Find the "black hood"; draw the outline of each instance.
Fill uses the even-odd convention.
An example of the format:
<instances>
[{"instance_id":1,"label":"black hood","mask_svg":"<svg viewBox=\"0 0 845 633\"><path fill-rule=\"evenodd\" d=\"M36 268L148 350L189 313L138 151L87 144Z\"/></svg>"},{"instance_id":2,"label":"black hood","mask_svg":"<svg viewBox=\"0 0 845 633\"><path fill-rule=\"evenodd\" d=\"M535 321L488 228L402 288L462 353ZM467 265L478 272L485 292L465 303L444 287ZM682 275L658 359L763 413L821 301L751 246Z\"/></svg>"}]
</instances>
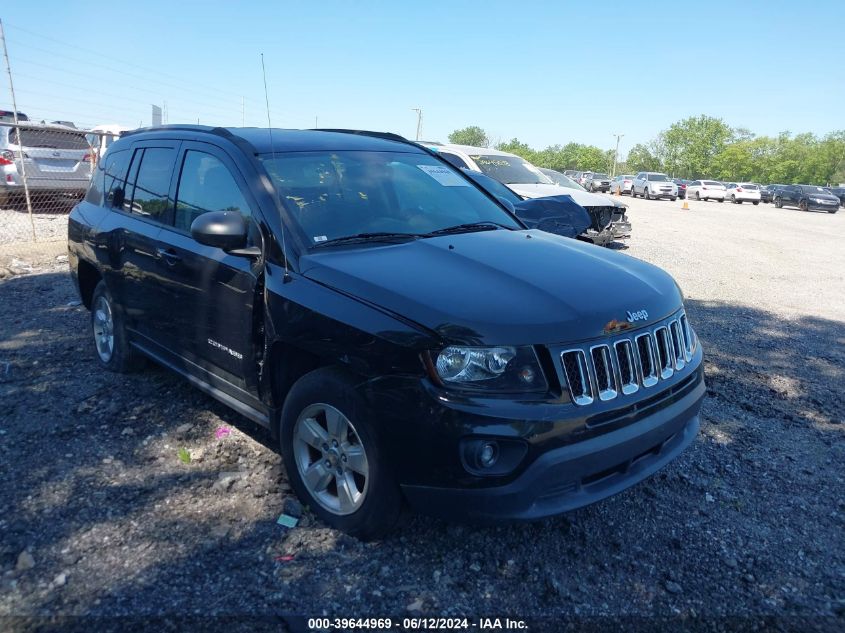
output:
<instances>
[{"instance_id":1,"label":"black hood","mask_svg":"<svg viewBox=\"0 0 845 633\"><path fill-rule=\"evenodd\" d=\"M524 231L495 230L452 235L394 244L347 247L308 254L301 259L302 271L306 277L398 314L438 333L445 341L472 344L541 344L568 343L602 336L611 320L626 322L626 312L647 311L648 319L634 323L636 328L661 319L679 309L683 303L675 281L663 270L624 254L536 230Z\"/></svg>"}]
</instances>

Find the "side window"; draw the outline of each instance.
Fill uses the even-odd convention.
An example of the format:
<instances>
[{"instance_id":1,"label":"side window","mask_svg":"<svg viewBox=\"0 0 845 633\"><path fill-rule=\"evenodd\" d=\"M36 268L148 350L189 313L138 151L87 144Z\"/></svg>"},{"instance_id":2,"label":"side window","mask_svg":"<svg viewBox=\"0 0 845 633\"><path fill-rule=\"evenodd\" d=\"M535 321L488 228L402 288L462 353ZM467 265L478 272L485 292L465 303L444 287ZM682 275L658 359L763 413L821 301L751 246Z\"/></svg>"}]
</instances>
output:
<instances>
[{"instance_id":1,"label":"side window","mask_svg":"<svg viewBox=\"0 0 845 633\"><path fill-rule=\"evenodd\" d=\"M441 158L442 158L448 162L452 165L460 169L469 169L469 165L461 158L457 155L446 152L440 152L439 154Z\"/></svg>"},{"instance_id":2,"label":"side window","mask_svg":"<svg viewBox=\"0 0 845 633\"><path fill-rule=\"evenodd\" d=\"M237 183L227 167L214 156L200 151L188 150L185 155L179 180L177 192L176 211L174 224L176 228L187 232L195 218L206 212L223 210L238 211L247 219L250 215L250 209Z\"/></svg>"},{"instance_id":3,"label":"side window","mask_svg":"<svg viewBox=\"0 0 845 633\"><path fill-rule=\"evenodd\" d=\"M168 148L145 148L137 172L131 205L128 210L132 213L153 219L160 222L167 222L167 214L171 207L170 201L168 197L169 188L176 156L176 150Z\"/></svg>"}]
</instances>

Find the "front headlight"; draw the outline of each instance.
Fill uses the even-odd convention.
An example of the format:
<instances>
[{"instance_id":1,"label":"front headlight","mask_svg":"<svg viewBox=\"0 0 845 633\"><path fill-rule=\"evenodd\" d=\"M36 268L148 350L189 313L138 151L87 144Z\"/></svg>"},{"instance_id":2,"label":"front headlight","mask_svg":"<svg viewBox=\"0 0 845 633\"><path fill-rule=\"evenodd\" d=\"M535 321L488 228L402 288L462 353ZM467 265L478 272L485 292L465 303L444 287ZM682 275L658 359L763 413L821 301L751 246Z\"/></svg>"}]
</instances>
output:
<instances>
[{"instance_id":1,"label":"front headlight","mask_svg":"<svg viewBox=\"0 0 845 633\"><path fill-rule=\"evenodd\" d=\"M432 353L432 367L439 381L446 385L458 386L462 388L506 392L522 392L543 391L547 390L547 384L533 347L496 346L492 347L449 346L438 353Z\"/></svg>"}]
</instances>

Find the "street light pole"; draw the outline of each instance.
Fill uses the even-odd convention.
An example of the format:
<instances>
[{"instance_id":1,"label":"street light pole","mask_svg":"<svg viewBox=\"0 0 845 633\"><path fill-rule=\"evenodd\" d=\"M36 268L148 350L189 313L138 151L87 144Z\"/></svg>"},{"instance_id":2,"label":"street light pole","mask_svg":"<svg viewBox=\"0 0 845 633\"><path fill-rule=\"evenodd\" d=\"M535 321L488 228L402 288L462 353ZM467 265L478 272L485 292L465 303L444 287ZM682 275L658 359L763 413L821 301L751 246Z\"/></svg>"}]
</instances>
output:
<instances>
[{"instance_id":1,"label":"street light pole","mask_svg":"<svg viewBox=\"0 0 845 633\"><path fill-rule=\"evenodd\" d=\"M422 108L412 108L413 111L417 112L417 118L416 139L414 140L419 141L420 139L421 132L422 114Z\"/></svg>"},{"instance_id":2,"label":"street light pole","mask_svg":"<svg viewBox=\"0 0 845 633\"><path fill-rule=\"evenodd\" d=\"M613 172L612 177L615 177L618 166L618 152L619 148L620 140L626 134L613 134L616 138L616 146L614 158Z\"/></svg>"}]
</instances>

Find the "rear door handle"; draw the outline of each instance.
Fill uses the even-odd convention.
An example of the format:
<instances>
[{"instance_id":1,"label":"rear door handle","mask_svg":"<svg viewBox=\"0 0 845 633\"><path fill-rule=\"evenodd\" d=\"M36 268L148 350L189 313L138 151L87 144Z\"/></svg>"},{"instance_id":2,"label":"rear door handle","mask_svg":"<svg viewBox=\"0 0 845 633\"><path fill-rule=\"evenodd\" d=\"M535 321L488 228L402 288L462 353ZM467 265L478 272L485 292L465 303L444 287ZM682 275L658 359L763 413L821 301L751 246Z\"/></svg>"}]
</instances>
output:
<instances>
[{"instance_id":1,"label":"rear door handle","mask_svg":"<svg viewBox=\"0 0 845 633\"><path fill-rule=\"evenodd\" d=\"M168 265L172 266L178 263L182 258L176 251L171 248L158 248L157 253L159 257L165 260Z\"/></svg>"}]
</instances>

